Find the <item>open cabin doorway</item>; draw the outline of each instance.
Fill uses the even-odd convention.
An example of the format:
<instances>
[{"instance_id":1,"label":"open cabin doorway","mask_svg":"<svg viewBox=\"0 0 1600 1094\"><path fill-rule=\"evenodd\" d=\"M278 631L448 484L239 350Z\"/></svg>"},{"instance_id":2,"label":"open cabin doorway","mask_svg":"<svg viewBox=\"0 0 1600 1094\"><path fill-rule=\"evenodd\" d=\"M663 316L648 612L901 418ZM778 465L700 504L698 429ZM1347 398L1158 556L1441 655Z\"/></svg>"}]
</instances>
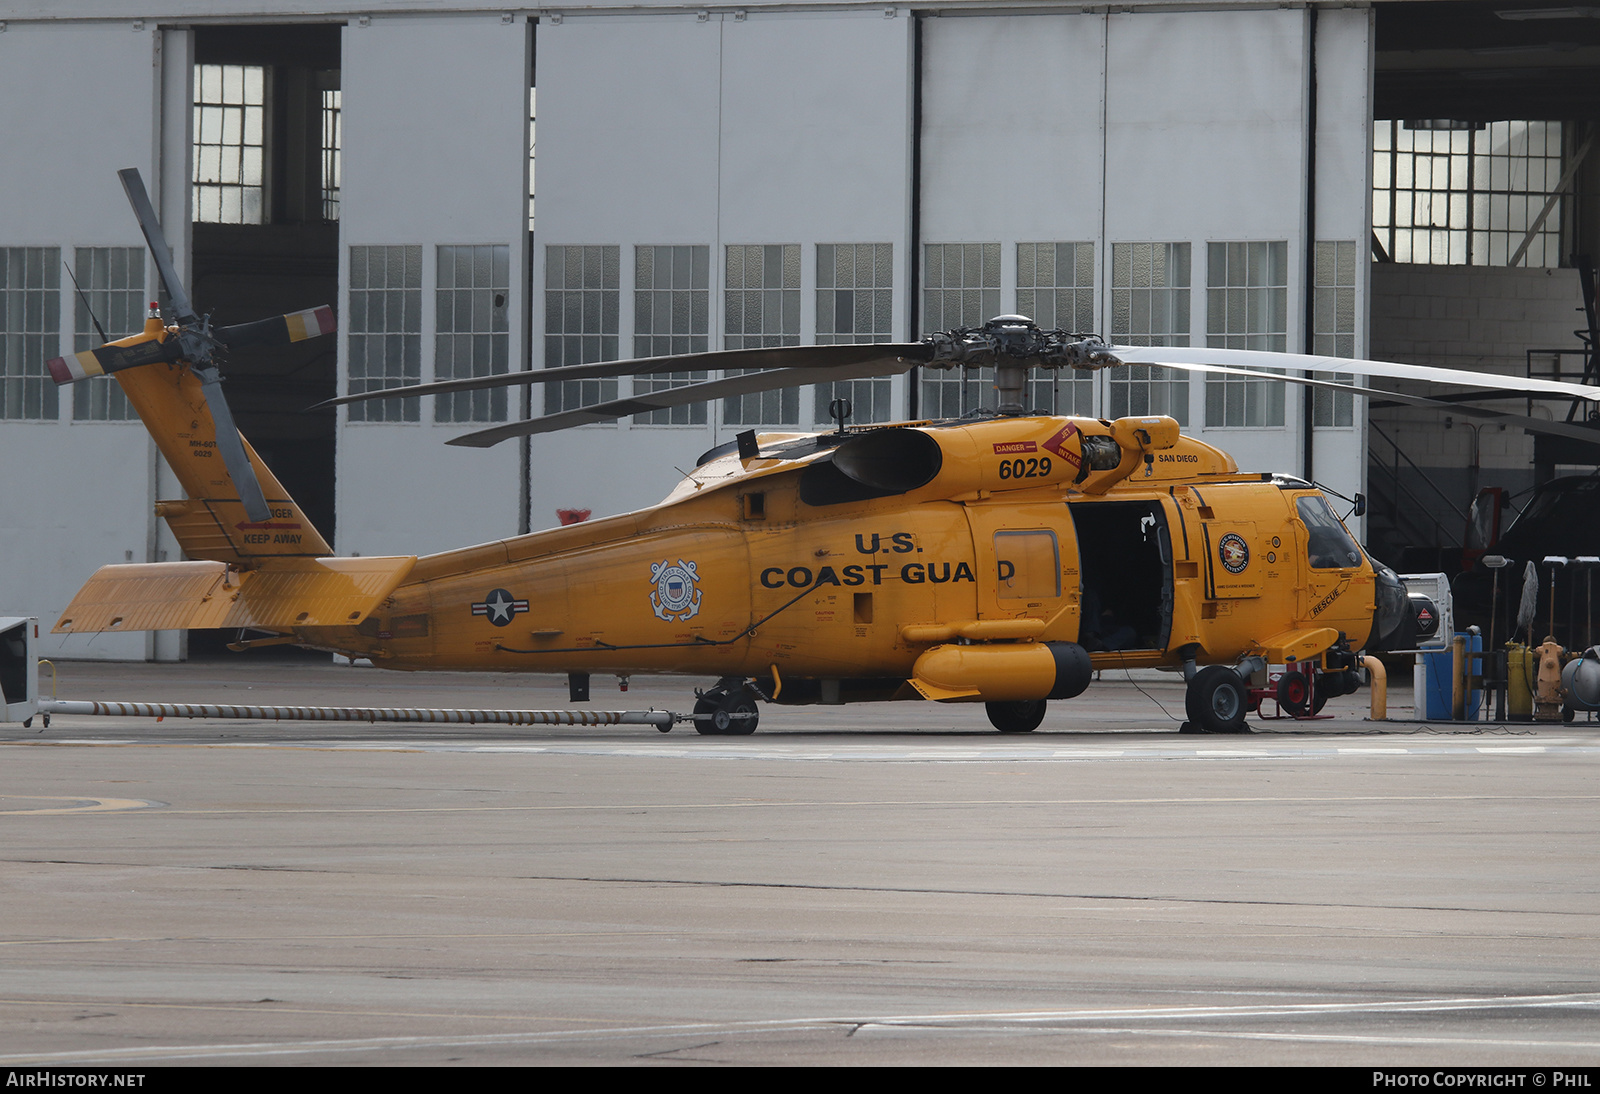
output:
<instances>
[{"instance_id":1,"label":"open cabin doorway","mask_svg":"<svg viewBox=\"0 0 1600 1094\"><path fill-rule=\"evenodd\" d=\"M1082 594L1079 642L1091 653L1165 649L1170 634L1173 597L1172 551L1165 513L1158 500L1115 502L1079 502L1068 505L1077 531Z\"/></svg>"}]
</instances>

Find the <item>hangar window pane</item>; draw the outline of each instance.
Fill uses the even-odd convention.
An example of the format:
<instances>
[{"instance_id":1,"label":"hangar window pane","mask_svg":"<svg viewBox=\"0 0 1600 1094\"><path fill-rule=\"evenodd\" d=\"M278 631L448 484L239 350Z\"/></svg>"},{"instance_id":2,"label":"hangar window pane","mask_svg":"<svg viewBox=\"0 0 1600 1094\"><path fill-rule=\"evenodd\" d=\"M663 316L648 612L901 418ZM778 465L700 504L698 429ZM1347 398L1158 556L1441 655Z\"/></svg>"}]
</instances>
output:
<instances>
[{"instance_id":1,"label":"hangar window pane","mask_svg":"<svg viewBox=\"0 0 1600 1094\"><path fill-rule=\"evenodd\" d=\"M923 333L980 327L1001 312L1000 243L932 243L924 245L923 282ZM992 368L923 371L921 384L922 414L934 418L958 417L982 406L993 389Z\"/></svg>"},{"instance_id":2,"label":"hangar window pane","mask_svg":"<svg viewBox=\"0 0 1600 1094\"><path fill-rule=\"evenodd\" d=\"M1513 120L1480 123L1435 120L1389 121L1375 125L1373 222L1380 257L1406 263L1558 267L1562 252L1560 236L1564 217L1563 150L1566 133L1560 121Z\"/></svg>"},{"instance_id":3,"label":"hangar window pane","mask_svg":"<svg viewBox=\"0 0 1600 1094\"><path fill-rule=\"evenodd\" d=\"M350 247L349 301L346 314L349 395L421 383L421 309L422 247L417 245L355 246ZM349 422L419 422L420 398L412 397L349 404Z\"/></svg>"},{"instance_id":4,"label":"hangar window pane","mask_svg":"<svg viewBox=\"0 0 1600 1094\"><path fill-rule=\"evenodd\" d=\"M534 116L538 102L538 91L528 87L528 230L533 230L533 156Z\"/></svg>"},{"instance_id":5,"label":"hangar window pane","mask_svg":"<svg viewBox=\"0 0 1600 1094\"><path fill-rule=\"evenodd\" d=\"M1113 243L1112 247L1111 340L1117 344L1137 346L1189 346L1190 338L1191 243ZM1114 418L1132 415L1163 414L1173 416L1181 425L1188 425L1189 387L1185 374L1168 369L1137 366L1112 370L1108 378L1109 415Z\"/></svg>"},{"instance_id":6,"label":"hangar window pane","mask_svg":"<svg viewBox=\"0 0 1600 1094\"><path fill-rule=\"evenodd\" d=\"M707 352L709 347L709 246L636 246L634 357L639 358ZM676 425L703 424L706 420L706 405L702 402L633 415L635 424ZM633 394L639 395L705 381L710 374L703 370L634 377Z\"/></svg>"},{"instance_id":7,"label":"hangar window pane","mask_svg":"<svg viewBox=\"0 0 1600 1094\"><path fill-rule=\"evenodd\" d=\"M509 245L441 245L437 247L435 379L439 381L506 374L509 370L509 334L508 309L510 286ZM505 387L435 396L435 422L478 422L506 420L508 396Z\"/></svg>"},{"instance_id":8,"label":"hangar window pane","mask_svg":"<svg viewBox=\"0 0 1600 1094\"><path fill-rule=\"evenodd\" d=\"M1313 331L1313 351L1320 356L1351 358L1355 357L1357 244L1353 241L1320 241L1316 242ZM1354 419L1354 394L1316 387L1313 396L1313 425L1320 427L1351 427ZM1354 374L1339 373L1325 378L1344 383L1354 383Z\"/></svg>"},{"instance_id":9,"label":"hangar window pane","mask_svg":"<svg viewBox=\"0 0 1600 1094\"><path fill-rule=\"evenodd\" d=\"M725 249L725 321L724 348L732 350L800 345L800 245L731 245ZM726 399L723 404L723 422L732 425L799 425L800 388L790 388ZM726 376L742 375L746 370L728 370Z\"/></svg>"},{"instance_id":10,"label":"hangar window pane","mask_svg":"<svg viewBox=\"0 0 1600 1094\"><path fill-rule=\"evenodd\" d=\"M893 328L893 247L892 243L817 244L816 307L816 344L823 345L890 342ZM894 418L891 380L874 378L814 385L814 420L821 425L830 422L829 405L834 399L848 399L852 406L852 422L883 422Z\"/></svg>"},{"instance_id":11,"label":"hangar window pane","mask_svg":"<svg viewBox=\"0 0 1600 1094\"><path fill-rule=\"evenodd\" d=\"M194 220L208 223L265 224L264 186L266 69L260 66L202 64L194 66Z\"/></svg>"},{"instance_id":12,"label":"hangar window pane","mask_svg":"<svg viewBox=\"0 0 1600 1094\"><path fill-rule=\"evenodd\" d=\"M74 353L96 348L102 344L93 318L98 317L110 341L142 332L145 312L144 248L98 247L76 249L74 275L81 295L75 293ZM138 419L119 384L111 377L97 376L73 384L73 419L81 421L121 421Z\"/></svg>"},{"instance_id":13,"label":"hangar window pane","mask_svg":"<svg viewBox=\"0 0 1600 1094\"><path fill-rule=\"evenodd\" d=\"M1215 242L1208 244L1207 343L1209 347L1284 352L1287 344L1287 242ZM1206 427L1245 427L1284 425L1284 385L1279 382L1230 377L1206 380Z\"/></svg>"},{"instance_id":14,"label":"hangar window pane","mask_svg":"<svg viewBox=\"0 0 1600 1094\"><path fill-rule=\"evenodd\" d=\"M342 166L341 159L342 135L342 90L336 89L322 89L321 130L321 195L323 220L334 221L339 220Z\"/></svg>"},{"instance_id":15,"label":"hangar window pane","mask_svg":"<svg viewBox=\"0 0 1600 1094\"><path fill-rule=\"evenodd\" d=\"M58 416L57 386L47 373L46 361L59 355L60 309L59 293L61 264L59 247L0 247L0 419L56 420Z\"/></svg>"},{"instance_id":16,"label":"hangar window pane","mask_svg":"<svg viewBox=\"0 0 1600 1094\"><path fill-rule=\"evenodd\" d=\"M617 245L546 246L544 368L613 361L619 359L620 249ZM554 413L617 399L617 380L609 378L562 382L545 386L545 413Z\"/></svg>"},{"instance_id":17,"label":"hangar window pane","mask_svg":"<svg viewBox=\"0 0 1600 1094\"><path fill-rule=\"evenodd\" d=\"M1017 243L1017 313L1031 317L1041 329L1085 333L1095 329L1094 271L1095 259L1093 242ZM1030 408L1039 413L1092 416L1094 412L1094 382L1091 374L1051 369L1048 373L1036 373L1029 381Z\"/></svg>"}]
</instances>

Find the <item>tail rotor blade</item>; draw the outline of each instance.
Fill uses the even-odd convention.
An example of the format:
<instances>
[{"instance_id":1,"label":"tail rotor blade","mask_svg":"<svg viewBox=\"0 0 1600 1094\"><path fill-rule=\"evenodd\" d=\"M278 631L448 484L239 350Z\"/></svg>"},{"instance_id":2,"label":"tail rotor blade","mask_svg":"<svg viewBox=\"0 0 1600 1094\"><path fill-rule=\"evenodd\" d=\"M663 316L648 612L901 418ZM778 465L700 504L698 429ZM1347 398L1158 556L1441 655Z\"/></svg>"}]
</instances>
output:
<instances>
[{"instance_id":1,"label":"tail rotor blade","mask_svg":"<svg viewBox=\"0 0 1600 1094\"><path fill-rule=\"evenodd\" d=\"M46 362L47 368L56 384L66 384L97 375L107 375L126 369L154 363L174 362L180 359L183 352L178 340L170 338L165 341L146 341L127 346L109 345L79 352L70 356L54 358Z\"/></svg>"},{"instance_id":2,"label":"tail rotor blade","mask_svg":"<svg viewBox=\"0 0 1600 1094\"><path fill-rule=\"evenodd\" d=\"M180 321L197 318L183 285L177 274L159 219L149 199L138 168L128 168L117 172L156 264L159 276Z\"/></svg>"},{"instance_id":3,"label":"tail rotor blade","mask_svg":"<svg viewBox=\"0 0 1600 1094\"><path fill-rule=\"evenodd\" d=\"M319 307L257 321L219 328L213 331L214 338L230 348L281 346L335 332L338 326L331 307L325 305Z\"/></svg>"},{"instance_id":4,"label":"tail rotor blade","mask_svg":"<svg viewBox=\"0 0 1600 1094\"><path fill-rule=\"evenodd\" d=\"M194 372L201 380L203 393L214 423L216 442L249 519L257 524L270 520L271 513L221 388L220 377L215 367L195 368Z\"/></svg>"}]
</instances>

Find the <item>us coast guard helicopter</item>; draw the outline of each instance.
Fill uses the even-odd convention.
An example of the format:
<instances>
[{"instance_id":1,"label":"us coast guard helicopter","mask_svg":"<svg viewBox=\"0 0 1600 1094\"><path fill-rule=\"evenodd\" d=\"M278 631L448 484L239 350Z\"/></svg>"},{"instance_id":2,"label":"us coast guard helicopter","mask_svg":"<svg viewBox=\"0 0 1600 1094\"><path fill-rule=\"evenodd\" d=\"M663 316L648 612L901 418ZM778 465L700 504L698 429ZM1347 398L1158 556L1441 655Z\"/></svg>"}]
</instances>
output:
<instances>
[{"instance_id":1,"label":"us coast guard helicopter","mask_svg":"<svg viewBox=\"0 0 1600 1094\"><path fill-rule=\"evenodd\" d=\"M153 313L141 333L49 364L58 383L108 373L123 387L187 494L156 505L190 560L101 567L60 617L54 632L235 627L269 634L242 644L287 643L336 652L390 669L566 673L586 688L587 674L677 673L719 677L695 702L700 734L753 733L760 701L793 704L902 699L982 703L1001 732L1033 731L1051 701L1081 694L1097 668L1169 666L1185 672L1187 716L1198 730L1236 733L1259 696L1246 682L1268 665L1285 667L1276 697L1294 714L1356 688L1356 652L1380 649L1400 624L1407 597L1398 577L1363 552L1314 485L1287 475L1243 474L1227 453L1184 434L1170 416L1133 416L1112 421L1028 413L1023 396L1031 369L1089 370L1133 364L1297 382L1428 405L1430 400L1257 370L1271 367L1482 387L1484 375L1378 362L1239 351L1119 347L1010 316L910 343L737 350L566 367L376 391L332 403L565 380L710 369L754 371L486 429L449 442L471 446L732 395L927 368L995 367L996 409L976 418L850 427L823 433L748 432L709 452L662 502L645 510L422 557L332 557L332 550L235 428L218 380L228 348L286 342L333 333L331 308L214 330L190 305L136 170L120 173L172 303L170 322ZM1515 390L1594 399L1597 390L1563 382L1494 378Z\"/></svg>"}]
</instances>

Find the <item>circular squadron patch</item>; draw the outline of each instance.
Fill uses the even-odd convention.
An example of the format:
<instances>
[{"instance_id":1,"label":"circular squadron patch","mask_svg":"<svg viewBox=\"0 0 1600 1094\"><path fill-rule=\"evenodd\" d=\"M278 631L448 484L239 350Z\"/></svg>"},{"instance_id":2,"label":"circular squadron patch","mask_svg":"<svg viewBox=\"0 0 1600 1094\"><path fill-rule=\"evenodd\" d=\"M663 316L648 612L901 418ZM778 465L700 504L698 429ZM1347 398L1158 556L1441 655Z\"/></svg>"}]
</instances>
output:
<instances>
[{"instance_id":1,"label":"circular squadron patch","mask_svg":"<svg viewBox=\"0 0 1600 1094\"><path fill-rule=\"evenodd\" d=\"M1247 542L1238 533L1227 533L1218 542L1218 554L1224 568L1231 574L1239 574L1249 566L1250 552Z\"/></svg>"},{"instance_id":2,"label":"circular squadron patch","mask_svg":"<svg viewBox=\"0 0 1600 1094\"><path fill-rule=\"evenodd\" d=\"M651 565L650 580L656 589L650 597L652 607L657 618L667 621L685 621L699 613L703 592L697 589L698 576L696 562L679 559L675 565L666 560Z\"/></svg>"}]
</instances>

